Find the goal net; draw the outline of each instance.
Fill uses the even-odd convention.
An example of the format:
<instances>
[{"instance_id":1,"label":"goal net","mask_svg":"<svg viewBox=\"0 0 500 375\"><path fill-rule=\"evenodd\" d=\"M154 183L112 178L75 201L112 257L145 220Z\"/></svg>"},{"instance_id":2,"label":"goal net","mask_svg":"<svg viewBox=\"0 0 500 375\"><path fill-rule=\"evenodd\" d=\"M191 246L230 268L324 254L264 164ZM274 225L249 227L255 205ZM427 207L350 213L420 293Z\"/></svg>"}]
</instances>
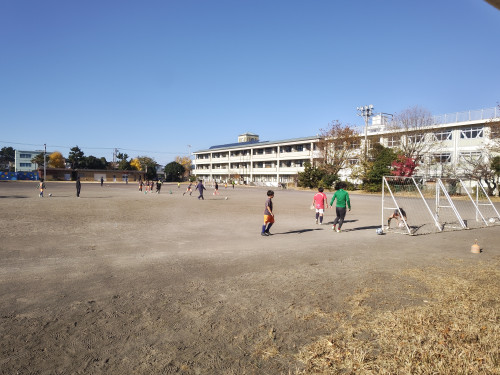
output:
<instances>
[{"instance_id":1,"label":"goal net","mask_svg":"<svg viewBox=\"0 0 500 375\"><path fill-rule=\"evenodd\" d=\"M383 180L382 203L382 214L381 227L385 233L397 233L414 235L434 233L444 231L459 230L477 228L500 224L500 215L480 184L468 182L458 179L438 179L431 181L425 181L421 178L409 177L385 176Z\"/></svg>"}]
</instances>

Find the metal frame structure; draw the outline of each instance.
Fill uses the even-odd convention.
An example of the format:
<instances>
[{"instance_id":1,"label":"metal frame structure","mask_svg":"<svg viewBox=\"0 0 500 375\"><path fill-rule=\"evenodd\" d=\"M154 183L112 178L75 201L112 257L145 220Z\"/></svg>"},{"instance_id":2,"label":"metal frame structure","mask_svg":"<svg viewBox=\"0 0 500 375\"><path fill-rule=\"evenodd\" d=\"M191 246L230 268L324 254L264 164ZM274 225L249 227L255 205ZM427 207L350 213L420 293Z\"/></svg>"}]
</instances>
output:
<instances>
[{"instance_id":1,"label":"metal frame structure","mask_svg":"<svg viewBox=\"0 0 500 375\"><path fill-rule=\"evenodd\" d=\"M406 181L411 181L419 195L435 225L439 232L443 232L445 223L440 223L439 218L443 209L451 209L459 224L459 229L469 229L467 222L463 219L454 203L441 179L436 179L435 203L434 212L430 207L414 177L403 177ZM398 179L402 177L384 176L382 183L382 197L381 228L384 232L385 219L384 210L390 210L392 211L397 209L409 235L415 234L409 226L407 222L403 217L398 201L391 188L388 178ZM486 193L483 186L478 183L476 190L476 200L472 197L464 182L460 179L460 183L474 207L477 222L482 221L486 227L491 225L481 211L481 206L488 206L493 209L500 222L500 214ZM391 197L394 207L386 207L386 187ZM480 203L479 198L479 189L481 189L488 203Z\"/></svg>"}]
</instances>

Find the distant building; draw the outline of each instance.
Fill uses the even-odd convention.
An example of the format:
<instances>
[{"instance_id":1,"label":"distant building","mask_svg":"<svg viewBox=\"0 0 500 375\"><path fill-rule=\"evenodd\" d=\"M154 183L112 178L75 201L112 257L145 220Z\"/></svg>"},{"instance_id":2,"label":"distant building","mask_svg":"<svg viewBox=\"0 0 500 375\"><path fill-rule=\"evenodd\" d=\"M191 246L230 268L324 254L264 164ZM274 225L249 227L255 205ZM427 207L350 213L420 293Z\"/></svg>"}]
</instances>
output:
<instances>
[{"instance_id":1,"label":"distant building","mask_svg":"<svg viewBox=\"0 0 500 375\"><path fill-rule=\"evenodd\" d=\"M145 171L129 170L107 170L85 169L75 169L53 168L46 168L46 180L54 180L65 181L76 180L77 177L80 177L81 181L95 181L100 182L101 178L106 182L135 182L140 179L145 180ZM44 170L42 166L38 170L39 179L44 177Z\"/></svg>"},{"instance_id":2,"label":"distant building","mask_svg":"<svg viewBox=\"0 0 500 375\"><path fill-rule=\"evenodd\" d=\"M223 181L232 180L242 184L259 183L274 185L281 183L291 183L295 181L299 172L303 172L304 162L311 162L318 157L317 153L316 144L319 140L318 136L275 141L259 141L259 136L251 133L246 133L238 136L238 143L213 146L208 149L194 152L195 156L193 174L202 179Z\"/></svg>"},{"instance_id":3,"label":"distant building","mask_svg":"<svg viewBox=\"0 0 500 375\"><path fill-rule=\"evenodd\" d=\"M38 166L36 163L32 163L31 160L39 154L45 152L42 150L31 151L19 150L15 150L15 172L29 172L37 170Z\"/></svg>"},{"instance_id":4,"label":"distant building","mask_svg":"<svg viewBox=\"0 0 500 375\"><path fill-rule=\"evenodd\" d=\"M238 183L269 185L275 185L297 181L298 173L304 172L304 163L308 161L312 163L320 156L318 148L319 136L273 141L260 141L258 135L251 133L245 133L238 136L238 143L219 145L194 152L194 165L193 174L202 179L223 181L234 180ZM443 176L447 169L454 168L459 174L461 162L464 158L483 157L482 150L489 139L490 131L489 123L493 120L500 120L500 111L497 107L472 111L460 112L433 117L433 125L418 130L418 134L408 134L390 129L388 117L383 114L374 115L367 127L367 146L369 150L375 142L391 148L396 148L407 138L412 142L435 142L436 146L431 152L425 155L417 170L416 175L430 179ZM342 169L339 175L342 180L351 180L352 168L359 165L364 147L364 131L359 136L359 151L349 162L350 168Z\"/></svg>"}]
</instances>

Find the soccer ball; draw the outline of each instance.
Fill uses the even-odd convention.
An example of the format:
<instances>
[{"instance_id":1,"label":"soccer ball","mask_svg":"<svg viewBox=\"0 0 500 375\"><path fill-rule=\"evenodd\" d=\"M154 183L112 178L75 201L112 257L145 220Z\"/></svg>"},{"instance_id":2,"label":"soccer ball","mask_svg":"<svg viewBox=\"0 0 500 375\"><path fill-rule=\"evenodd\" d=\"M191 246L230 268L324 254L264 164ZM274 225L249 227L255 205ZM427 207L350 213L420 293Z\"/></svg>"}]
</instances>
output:
<instances>
[{"instance_id":1,"label":"soccer ball","mask_svg":"<svg viewBox=\"0 0 500 375\"><path fill-rule=\"evenodd\" d=\"M491 223L495 223L495 217L494 219L493 217L489 219L490 224Z\"/></svg>"},{"instance_id":2,"label":"soccer ball","mask_svg":"<svg viewBox=\"0 0 500 375\"><path fill-rule=\"evenodd\" d=\"M226 195L225 200L228 200L228 197Z\"/></svg>"},{"instance_id":3,"label":"soccer ball","mask_svg":"<svg viewBox=\"0 0 500 375\"><path fill-rule=\"evenodd\" d=\"M382 235L383 233L383 232L382 228L377 228L376 231L377 235Z\"/></svg>"},{"instance_id":4,"label":"soccer ball","mask_svg":"<svg viewBox=\"0 0 500 375\"><path fill-rule=\"evenodd\" d=\"M53 196L52 195L52 193L49 193L49 197Z\"/></svg>"}]
</instances>

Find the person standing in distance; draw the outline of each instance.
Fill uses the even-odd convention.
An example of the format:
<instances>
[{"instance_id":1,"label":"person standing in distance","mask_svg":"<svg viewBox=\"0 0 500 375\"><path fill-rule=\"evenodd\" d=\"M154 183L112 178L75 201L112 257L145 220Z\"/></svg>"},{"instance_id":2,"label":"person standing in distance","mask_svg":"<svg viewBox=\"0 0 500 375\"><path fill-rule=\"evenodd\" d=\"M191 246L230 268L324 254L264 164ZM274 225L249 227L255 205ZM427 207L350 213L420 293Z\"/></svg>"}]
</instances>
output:
<instances>
[{"instance_id":1,"label":"person standing in distance","mask_svg":"<svg viewBox=\"0 0 500 375\"><path fill-rule=\"evenodd\" d=\"M269 236L271 235L270 230L271 227L275 221L274 219L273 206L272 200L274 197L274 193L272 190L268 190L267 195L268 199L266 200L264 214L264 224L262 227L261 235L264 236Z\"/></svg>"},{"instance_id":2,"label":"person standing in distance","mask_svg":"<svg viewBox=\"0 0 500 375\"><path fill-rule=\"evenodd\" d=\"M324 190L322 187L318 188L318 192L314 195L313 199L313 203L314 207L316 210L316 219L315 223L318 224L318 218L319 220L319 224L322 225L323 223L324 209L329 207L328 206L327 196L323 193Z\"/></svg>"},{"instance_id":3,"label":"person standing in distance","mask_svg":"<svg viewBox=\"0 0 500 375\"><path fill-rule=\"evenodd\" d=\"M346 186L345 182L339 182L337 185L337 190L331 199L330 206L333 206L335 199L337 200L336 207L336 217L333 223L332 230L337 232L341 232L341 228L346 214L346 204L350 212L351 208L349 195L344 189ZM336 227L338 222L338 228Z\"/></svg>"},{"instance_id":4,"label":"person standing in distance","mask_svg":"<svg viewBox=\"0 0 500 375\"><path fill-rule=\"evenodd\" d=\"M206 190L202 182L202 180L199 180L198 184L196 185L195 189L199 191L199 194L198 199L200 199L204 200L203 193L204 190Z\"/></svg>"},{"instance_id":5,"label":"person standing in distance","mask_svg":"<svg viewBox=\"0 0 500 375\"><path fill-rule=\"evenodd\" d=\"M80 197L81 186L80 177L77 177L76 184L76 191L77 197Z\"/></svg>"}]
</instances>

